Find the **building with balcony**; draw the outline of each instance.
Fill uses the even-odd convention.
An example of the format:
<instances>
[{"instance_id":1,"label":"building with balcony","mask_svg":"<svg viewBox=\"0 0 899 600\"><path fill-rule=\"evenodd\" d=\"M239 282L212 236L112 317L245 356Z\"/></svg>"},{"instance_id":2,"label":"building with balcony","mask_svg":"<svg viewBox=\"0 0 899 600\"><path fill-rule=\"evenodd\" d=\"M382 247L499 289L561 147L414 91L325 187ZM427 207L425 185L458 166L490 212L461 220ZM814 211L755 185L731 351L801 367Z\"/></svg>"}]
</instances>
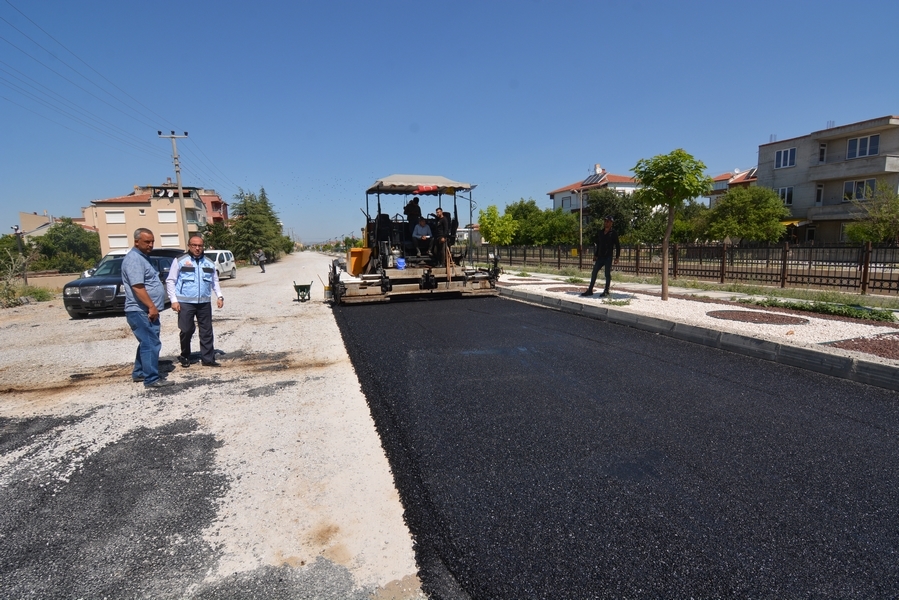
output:
<instances>
[{"instance_id":1,"label":"building with balcony","mask_svg":"<svg viewBox=\"0 0 899 600\"><path fill-rule=\"evenodd\" d=\"M730 190L737 187L749 187L755 185L757 181L756 173L758 168L754 167L747 170L734 169L733 173L728 172L712 178L713 183L712 189L707 196L709 199L709 207L713 208L720 199Z\"/></svg>"},{"instance_id":2,"label":"building with balcony","mask_svg":"<svg viewBox=\"0 0 899 600\"><path fill-rule=\"evenodd\" d=\"M209 222L206 203L225 205L222 199L212 190L194 187L182 187L184 196L179 198L177 186L169 180L164 184L153 186L134 186L133 192L124 196L92 201L90 206L83 209L85 222L96 228L100 236L101 252L105 254L112 250L133 247L133 231L142 226L154 232L156 248L187 248L187 238Z\"/></svg>"},{"instance_id":3,"label":"building with balcony","mask_svg":"<svg viewBox=\"0 0 899 600\"><path fill-rule=\"evenodd\" d=\"M887 184L894 190L899 189L899 116L887 116L842 126L832 127L803 136L781 141L772 142L759 146L758 185L771 188L778 192L793 216L799 241L829 243L845 241L845 225L861 216L851 200L862 200L882 182Z\"/></svg>"},{"instance_id":4,"label":"building with balcony","mask_svg":"<svg viewBox=\"0 0 899 600\"><path fill-rule=\"evenodd\" d=\"M222 198L213 190L201 190L200 197L206 208L207 218L210 223L226 222L228 219L228 203L224 202Z\"/></svg>"}]
</instances>

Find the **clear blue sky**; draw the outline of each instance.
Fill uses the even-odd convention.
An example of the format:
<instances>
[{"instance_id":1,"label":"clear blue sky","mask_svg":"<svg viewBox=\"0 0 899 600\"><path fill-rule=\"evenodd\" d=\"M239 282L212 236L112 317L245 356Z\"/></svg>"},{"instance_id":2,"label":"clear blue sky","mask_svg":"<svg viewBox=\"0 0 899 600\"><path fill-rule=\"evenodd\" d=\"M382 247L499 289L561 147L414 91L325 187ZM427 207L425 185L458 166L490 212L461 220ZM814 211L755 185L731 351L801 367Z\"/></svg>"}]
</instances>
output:
<instances>
[{"instance_id":1,"label":"clear blue sky","mask_svg":"<svg viewBox=\"0 0 899 600\"><path fill-rule=\"evenodd\" d=\"M479 185L473 196L480 208L531 198L549 208L548 191L583 179L594 162L617 174L628 175L638 160L682 148L707 164L709 176L756 165L757 145L825 128L899 112L899 80L889 62L899 54L899 3L894 0L793 2L547 1L234 1L0 0L0 232L17 223L19 210L78 217L91 200L128 194L134 187L174 179L170 141L157 138L157 130L189 131L189 140L179 141L184 184L216 189L228 201L238 188L267 191L287 230L308 243L360 231L365 189L378 178L396 173L441 175Z\"/></svg>"}]
</instances>

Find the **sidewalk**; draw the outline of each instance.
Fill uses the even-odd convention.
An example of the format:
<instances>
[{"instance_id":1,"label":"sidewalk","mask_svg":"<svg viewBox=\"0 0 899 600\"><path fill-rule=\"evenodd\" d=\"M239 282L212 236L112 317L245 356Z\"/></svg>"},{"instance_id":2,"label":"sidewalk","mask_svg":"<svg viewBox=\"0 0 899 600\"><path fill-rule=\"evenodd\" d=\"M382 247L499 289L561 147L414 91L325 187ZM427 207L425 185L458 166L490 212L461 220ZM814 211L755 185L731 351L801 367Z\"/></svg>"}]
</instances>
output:
<instances>
[{"instance_id":1,"label":"sidewalk","mask_svg":"<svg viewBox=\"0 0 899 600\"><path fill-rule=\"evenodd\" d=\"M752 295L723 291L712 291L669 286L669 301L661 301L661 286L656 284L613 282L611 298L581 297L587 284L571 284L561 275L534 274L524 278L505 273L500 281L500 293L504 297L605 321L712 347L892 390L899 390L899 361L866 353L837 348L834 342L899 333L898 325L820 317L812 313L789 315L773 310L760 310L733 304L736 300L752 298Z\"/></svg>"}]
</instances>

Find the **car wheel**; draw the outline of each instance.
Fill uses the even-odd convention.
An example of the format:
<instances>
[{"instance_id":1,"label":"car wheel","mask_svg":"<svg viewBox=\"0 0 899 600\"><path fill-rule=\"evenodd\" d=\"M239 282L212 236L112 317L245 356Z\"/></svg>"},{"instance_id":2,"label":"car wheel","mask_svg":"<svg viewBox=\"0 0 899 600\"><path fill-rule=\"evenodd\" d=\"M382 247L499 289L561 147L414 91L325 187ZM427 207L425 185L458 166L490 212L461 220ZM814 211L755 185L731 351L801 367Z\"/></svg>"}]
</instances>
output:
<instances>
[{"instance_id":1,"label":"car wheel","mask_svg":"<svg viewBox=\"0 0 899 600\"><path fill-rule=\"evenodd\" d=\"M230 272L230 279L234 279L236 276L236 267L232 267L231 271Z\"/></svg>"},{"instance_id":2,"label":"car wheel","mask_svg":"<svg viewBox=\"0 0 899 600\"><path fill-rule=\"evenodd\" d=\"M88 313L84 312L81 312L67 309L67 311L70 317L75 320L80 319L82 319L86 317Z\"/></svg>"}]
</instances>

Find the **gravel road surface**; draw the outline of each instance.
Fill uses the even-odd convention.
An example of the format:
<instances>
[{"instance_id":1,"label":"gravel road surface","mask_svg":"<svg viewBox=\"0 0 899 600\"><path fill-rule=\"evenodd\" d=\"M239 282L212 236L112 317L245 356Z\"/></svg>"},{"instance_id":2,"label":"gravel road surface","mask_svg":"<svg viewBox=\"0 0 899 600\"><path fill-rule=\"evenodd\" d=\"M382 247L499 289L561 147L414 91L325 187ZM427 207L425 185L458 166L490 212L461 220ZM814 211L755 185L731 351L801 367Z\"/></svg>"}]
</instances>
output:
<instances>
[{"instance_id":1,"label":"gravel road surface","mask_svg":"<svg viewBox=\"0 0 899 600\"><path fill-rule=\"evenodd\" d=\"M899 404L895 393L603 322L498 298L337 307L335 314L392 464L416 544L423 589L434 598L848 598L893 598L899 594L899 466Z\"/></svg>"},{"instance_id":2,"label":"gravel road surface","mask_svg":"<svg viewBox=\"0 0 899 600\"><path fill-rule=\"evenodd\" d=\"M268 266L267 273L241 268L236 279L222 281L226 307L213 313L219 369L171 366L179 350L176 317L170 310L162 314L163 359L169 361L171 388L149 391L129 380L136 343L122 315L70 321L60 300L0 311L0 549L0 598L303 598L399 600L422 597L411 539L384 452L318 278L327 274L328 257L303 252ZM313 283L313 301L297 303L292 281Z\"/></svg>"}]
</instances>

